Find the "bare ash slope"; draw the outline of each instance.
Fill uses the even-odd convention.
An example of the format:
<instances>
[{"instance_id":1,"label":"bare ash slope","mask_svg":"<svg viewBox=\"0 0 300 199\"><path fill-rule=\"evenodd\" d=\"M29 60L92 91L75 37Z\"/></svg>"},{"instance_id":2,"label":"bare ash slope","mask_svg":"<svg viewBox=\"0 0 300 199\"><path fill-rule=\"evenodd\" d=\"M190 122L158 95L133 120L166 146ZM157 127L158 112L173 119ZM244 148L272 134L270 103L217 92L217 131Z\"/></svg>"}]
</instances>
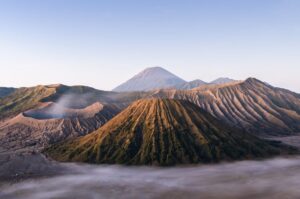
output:
<instances>
[{"instance_id":1,"label":"bare ash slope","mask_svg":"<svg viewBox=\"0 0 300 199\"><path fill-rule=\"evenodd\" d=\"M280 150L268 142L259 139L247 133L241 132L234 128L231 128L219 121L205 111L192 103L185 101L162 99L149 99L145 100L140 100L135 102L111 120L98 130L88 135L62 143L53 146L45 152L56 160L65 161L75 161L97 163L120 164L170 165L179 164L202 163L216 162L222 160L232 160L256 158L279 154Z\"/></svg>"},{"instance_id":2,"label":"bare ash slope","mask_svg":"<svg viewBox=\"0 0 300 199\"><path fill-rule=\"evenodd\" d=\"M104 106L99 103L95 103L82 109L65 109L65 114L61 117L51 117L47 111L47 108L53 104L48 105L44 108L30 110L20 114L15 117L0 124L0 152L12 151L33 150L38 151L52 144L59 142L68 138L72 138L85 135L96 130L117 114L120 110L114 106Z\"/></svg>"},{"instance_id":3,"label":"bare ash slope","mask_svg":"<svg viewBox=\"0 0 300 199\"><path fill-rule=\"evenodd\" d=\"M287 90L273 87L253 78L250 78L244 81L218 85L201 86L195 89L187 91L171 90L160 90L153 93L152 97L167 98L182 99L190 101L207 111L218 119L225 121L229 125L238 127L246 130L254 134L277 135L286 135L300 132L300 95Z\"/></svg>"}]
</instances>

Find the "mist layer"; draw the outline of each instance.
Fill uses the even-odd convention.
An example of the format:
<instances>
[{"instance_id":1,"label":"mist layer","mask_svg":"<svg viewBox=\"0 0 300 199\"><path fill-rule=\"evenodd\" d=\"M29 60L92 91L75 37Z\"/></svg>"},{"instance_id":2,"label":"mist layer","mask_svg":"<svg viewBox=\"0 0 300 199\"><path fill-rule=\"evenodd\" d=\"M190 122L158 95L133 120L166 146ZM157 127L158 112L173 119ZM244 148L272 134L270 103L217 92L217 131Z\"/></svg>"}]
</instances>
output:
<instances>
[{"instance_id":1,"label":"mist layer","mask_svg":"<svg viewBox=\"0 0 300 199\"><path fill-rule=\"evenodd\" d=\"M282 158L265 161L246 161L217 165L182 167L169 168L141 167L101 166L73 164L63 164L71 170L76 171L75 174L69 174L56 177L29 180L13 185L2 185L0 188L0 197L3 199L39 199L62 198L84 198L88 199L97 198L200 198L198 197L211 199L220 198L273 198L299 198L300 192L300 157L293 157L293 159L287 158Z\"/></svg>"}]
</instances>

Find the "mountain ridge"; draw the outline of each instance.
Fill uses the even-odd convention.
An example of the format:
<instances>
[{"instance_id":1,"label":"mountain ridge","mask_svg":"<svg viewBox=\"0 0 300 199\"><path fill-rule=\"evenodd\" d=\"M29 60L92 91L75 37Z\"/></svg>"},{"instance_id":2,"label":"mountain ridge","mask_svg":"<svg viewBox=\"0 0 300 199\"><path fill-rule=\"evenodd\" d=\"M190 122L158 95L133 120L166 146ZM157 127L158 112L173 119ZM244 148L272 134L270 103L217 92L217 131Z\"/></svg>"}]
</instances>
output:
<instances>
[{"instance_id":1,"label":"mountain ridge","mask_svg":"<svg viewBox=\"0 0 300 199\"><path fill-rule=\"evenodd\" d=\"M186 91L174 90L163 90L163 89L152 94L152 97L178 99L182 99L190 101L207 111L215 117L226 122L228 124L232 126L237 126L248 131L256 134L277 135L287 135L300 132L300 98L299 94L279 88L274 87L254 78L249 78L244 81L218 85L210 85L199 87L195 89Z\"/></svg>"},{"instance_id":2,"label":"mountain ridge","mask_svg":"<svg viewBox=\"0 0 300 199\"><path fill-rule=\"evenodd\" d=\"M67 99L72 99L71 108L79 108L95 102L99 102L107 105L111 104L117 106L121 111L135 100L146 98L163 98L187 100L199 106L217 118L232 126L236 126L255 134L270 136L285 135L295 134L300 132L300 101L300 94L285 89L274 87L254 78L247 78L247 80L215 85L210 84L201 86L190 90L162 89L158 89L153 91L129 92L120 92L102 91L89 87L81 86L49 85L18 89L9 96L0 99L0 119L3 120L33 108L38 108L41 104L51 102L59 102L64 95Z\"/></svg>"},{"instance_id":3,"label":"mountain ridge","mask_svg":"<svg viewBox=\"0 0 300 199\"><path fill-rule=\"evenodd\" d=\"M229 83L237 81L226 77L221 77L214 80L208 83L199 79L196 79L191 81L187 81L183 79L161 67L157 66L155 67L150 67L143 70L115 88L111 91L121 92L144 91L148 91L160 89L174 89L187 90L196 88L203 85L211 84L215 85Z\"/></svg>"}]
</instances>

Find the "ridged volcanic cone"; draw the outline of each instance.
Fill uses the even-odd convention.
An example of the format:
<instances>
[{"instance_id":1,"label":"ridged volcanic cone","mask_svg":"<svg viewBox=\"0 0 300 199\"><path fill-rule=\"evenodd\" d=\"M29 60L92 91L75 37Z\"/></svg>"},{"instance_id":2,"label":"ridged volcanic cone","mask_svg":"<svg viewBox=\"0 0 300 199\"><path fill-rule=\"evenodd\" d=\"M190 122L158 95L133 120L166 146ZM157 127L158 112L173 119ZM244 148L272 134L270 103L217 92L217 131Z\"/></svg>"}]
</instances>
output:
<instances>
[{"instance_id":1,"label":"ridged volcanic cone","mask_svg":"<svg viewBox=\"0 0 300 199\"><path fill-rule=\"evenodd\" d=\"M145 100L138 100L112 119L102 127L96 131L88 135L55 145L45 151L46 153L55 159L61 161L74 161L95 163L144 165L168 165L198 163L208 163L217 162L223 160L236 160L266 157L280 153L280 149L272 143L262 140L249 134L230 127L218 120L202 109L188 101L164 99L147 99Z\"/></svg>"}]
</instances>

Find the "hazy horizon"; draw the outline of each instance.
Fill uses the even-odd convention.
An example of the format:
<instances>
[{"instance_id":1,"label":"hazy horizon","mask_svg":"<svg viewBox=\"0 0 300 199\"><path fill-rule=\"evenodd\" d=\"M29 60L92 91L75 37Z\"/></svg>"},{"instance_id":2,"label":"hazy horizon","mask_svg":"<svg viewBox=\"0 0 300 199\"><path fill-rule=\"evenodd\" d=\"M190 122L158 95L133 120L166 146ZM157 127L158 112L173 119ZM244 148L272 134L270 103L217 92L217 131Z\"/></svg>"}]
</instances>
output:
<instances>
[{"instance_id":1,"label":"hazy horizon","mask_svg":"<svg viewBox=\"0 0 300 199\"><path fill-rule=\"evenodd\" d=\"M223 1L219 0L207 1L197 1L193 0L181 1L140 1L136 0L122 1L115 0L111 1L55 0L30 0L24 1L18 0L0 1L0 67L2 74L0 81L0 86L17 87L62 83L68 85L84 85L103 90L110 90L127 80L147 67L160 66L188 81L199 79L209 82L219 77L227 77L239 80L243 80L249 77L254 77L269 83L274 86L285 88L300 93L300 80L298 76L300 72L300 14L298 10L300 1L292 0L241 1L235 0Z\"/></svg>"}]
</instances>

